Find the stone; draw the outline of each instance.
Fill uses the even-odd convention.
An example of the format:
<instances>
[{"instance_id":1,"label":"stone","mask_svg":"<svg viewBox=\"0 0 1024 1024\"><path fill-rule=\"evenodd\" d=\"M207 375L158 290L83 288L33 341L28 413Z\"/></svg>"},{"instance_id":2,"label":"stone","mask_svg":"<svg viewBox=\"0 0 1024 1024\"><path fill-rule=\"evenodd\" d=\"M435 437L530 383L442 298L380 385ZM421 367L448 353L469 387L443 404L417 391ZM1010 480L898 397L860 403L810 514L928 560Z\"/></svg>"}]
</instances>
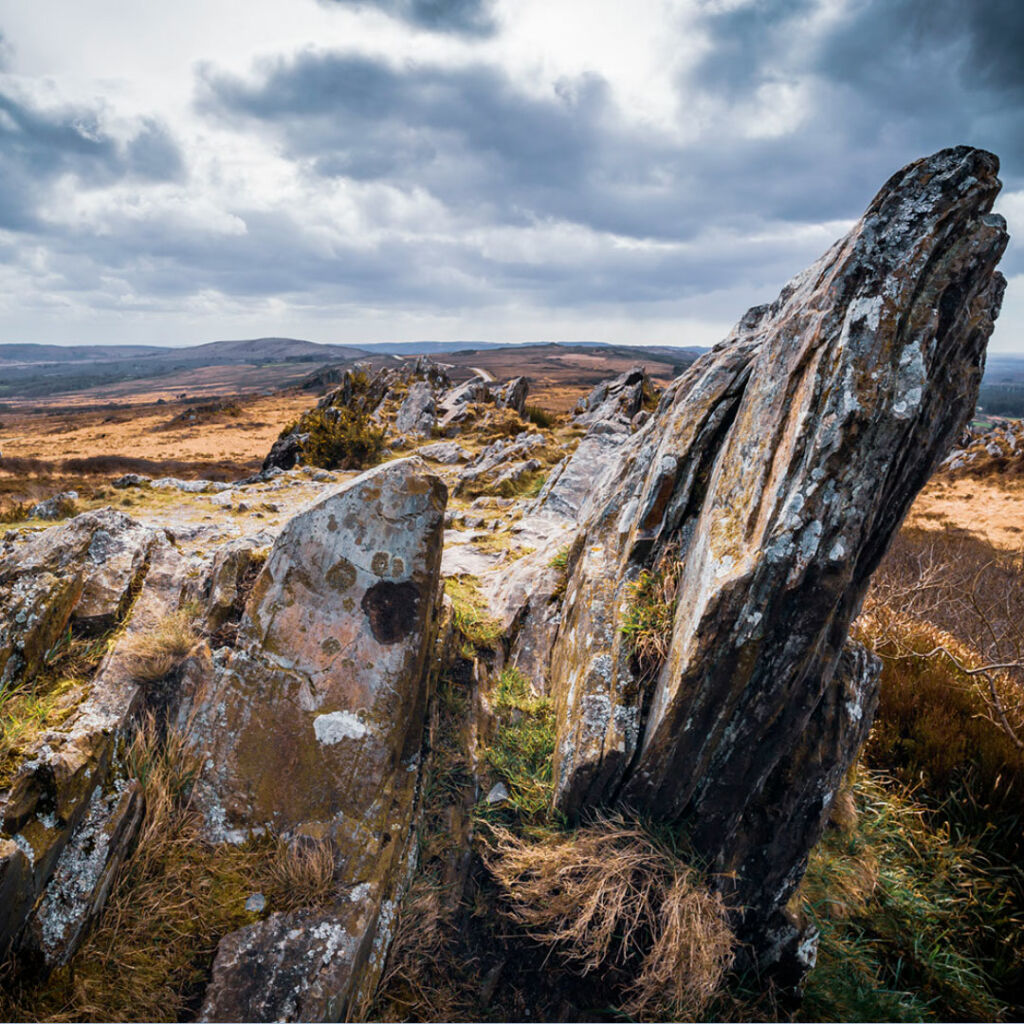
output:
<instances>
[{"instance_id":1,"label":"stone","mask_svg":"<svg viewBox=\"0 0 1024 1024\"><path fill-rule=\"evenodd\" d=\"M870 723L877 694L875 664L846 638L873 573L917 493L962 430L974 409L988 340L1006 283L994 269L1007 243L1004 220L989 211L1000 187L994 155L959 146L907 166L885 185L856 226L809 269L792 280L774 303L749 310L727 339L695 362L665 393L653 418L623 441L575 510L583 537L569 577L549 680L558 710L556 805L572 817L596 805L619 803L679 825L735 909L740 937L763 967L783 948L808 951L804 940L779 942L779 935L796 935L784 912L838 785ZM652 676L637 664L621 631L634 580L665 556L679 560L679 581L668 656Z\"/></svg>"},{"instance_id":2,"label":"stone","mask_svg":"<svg viewBox=\"0 0 1024 1024\"><path fill-rule=\"evenodd\" d=\"M28 514L28 518L36 518L48 520L56 520L67 516L69 512L73 512L79 496L76 491L66 491L58 494L42 502L36 504L31 507Z\"/></svg>"},{"instance_id":3,"label":"stone","mask_svg":"<svg viewBox=\"0 0 1024 1024\"><path fill-rule=\"evenodd\" d=\"M596 385L587 397L580 400L573 414L574 422L587 425L602 421L616 420L628 427L642 409L645 392L653 394L653 386L642 367L636 366L613 379Z\"/></svg>"},{"instance_id":4,"label":"stone","mask_svg":"<svg viewBox=\"0 0 1024 1024\"><path fill-rule=\"evenodd\" d=\"M472 457L470 452L452 440L447 442L438 442L420 447L416 452L418 456L431 461L449 465L467 461Z\"/></svg>"},{"instance_id":5,"label":"stone","mask_svg":"<svg viewBox=\"0 0 1024 1024\"><path fill-rule=\"evenodd\" d=\"M528 379L522 375L511 380L496 390L495 395L495 403L500 407L510 408L520 415L524 415L529 386Z\"/></svg>"},{"instance_id":6,"label":"stone","mask_svg":"<svg viewBox=\"0 0 1024 1024\"><path fill-rule=\"evenodd\" d=\"M207 1005L223 1007L219 992L228 990L243 1019L259 1019L262 1006L278 1006L273 954L265 971L247 978L230 967L245 950L274 947L286 963L306 964L309 992L317 988L321 959L313 932L321 924L337 927L338 942L354 957L330 965L330 999L343 1003L382 963L383 951L366 967L376 936L384 934L410 845L432 647L440 604L440 565L446 489L415 456L379 466L332 490L285 525L258 577L239 627L236 649L228 655L195 709L190 739L205 763L192 795L211 840L233 842L264 830L332 842L339 879L356 893L344 915L321 919L293 937L292 916L275 916L222 942ZM301 997L297 1014L317 1014Z\"/></svg>"},{"instance_id":7,"label":"stone","mask_svg":"<svg viewBox=\"0 0 1024 1024\"><path fill-rule=\"evenodd\" d=\"M141 487L148 486L151 482L151 477L143 475L130 473L123 475L112 481L112 486L119 489L124 489L130 487Z\"/></svg>"},{"instance_id":8,"label":"stone","mask_svg":"<svg viewBox=\"0 0 1024 1024\"><path fill-rule=\"evenodd\" d=\"M348 921L341 921L334 915L303 911L277 914L232 933L221 940L198 1020L219 1022L308 1021L344 1021L351 999L351 979L368 953L347 928Z\"/></svg>"},{"instance_id":9,"label":"stone","mask_svg":"<svg viewBox=\"0 0 1024 1024\"><path fill-rule=\"evenodd\" d=\"M303 451L303 446L308 439L309 434L291 433L277 439L273 444L261 467L261 474L265 475L271 470L275 469L283 471L289 470L302 463Z\"/></svg>"},{"instance_id":10,"label":"stone","mask_svg":"<svg viewBox=\"0 0 1024 1024\"><path fill-rule=\"evenodd\" d=\"M261 893L253 893L245 900L245 908L247 912L259 914L263 912L266 907L266 897Z\"/></svg>"},{"instance_id":11,"label":"stone","mask_svg":"<svg viewBox=\"0 0 1024 1024\"><path fill-rule=\"evenodd\" d=\"M395 422L395 429L400 433L428 437L436 423L436 407L432 388L427 381L416 381L411 385L407 395L398 411Z\"/></svg>"},{"instance_id":12,"label":"stone","mask_svg":"<svg viewBox=\"0 0 1024 1024\"><path fill-rule=\"evenodd\" d=\"M62 852L31 923L30 946L41 953L48 968L65 965L105 905L115 877L136 836L143 812L141 788L137 780L115 779L108 791L98 786L94 791L85 817Z\"/></svg>"},{"instance_id":13,"label":"stone","mask_svg":"<svg viewBox=\"0 0 1024 1024\"><path fill-rule=\"evenodd\" d=\"M72 621L86 629L101 629L112 624L144 567L158 535L122 513L106 509L83 514L43 531L14 552L0 560L0 689L35 674L44 658Z\"/></svg>"},{"instance_id":14,"label":"stone","mask_svg":"<svg viewBox=\"0 0 1024 1024\"><path fill-rule=\"evenodd\" d=\"M490 805L498 804L507 801L511 795L503 782L497 782L491 789L485 797L485 802Z\"/></svg>"},{"instance_id":15,"label":"stone","mask_svg":"<svg viewBox=\"0 0 1024 1024\"><path fill-rule=\"evenodd\" d=\"M207 628L214 632L232 617L240 617L242 609L238 607L240 587L253 570L259 568L263 563L272 543L272 537L264 532L227 541L215 551L210 569L205 596Z\"/></svg>"},{"instance_id":16,"label":"stone","mask_svg":"<svg viewBox=\"0 0 1024 1024\"><path fill-rule=\"evenodd\" d=\"M176 490L188 493L216 493L229 489L232 485L222 482L202 479L192 480L187 480L171 477L163 477L151 481L150 486L155 489Z\"/></svg>"}]
</instances>

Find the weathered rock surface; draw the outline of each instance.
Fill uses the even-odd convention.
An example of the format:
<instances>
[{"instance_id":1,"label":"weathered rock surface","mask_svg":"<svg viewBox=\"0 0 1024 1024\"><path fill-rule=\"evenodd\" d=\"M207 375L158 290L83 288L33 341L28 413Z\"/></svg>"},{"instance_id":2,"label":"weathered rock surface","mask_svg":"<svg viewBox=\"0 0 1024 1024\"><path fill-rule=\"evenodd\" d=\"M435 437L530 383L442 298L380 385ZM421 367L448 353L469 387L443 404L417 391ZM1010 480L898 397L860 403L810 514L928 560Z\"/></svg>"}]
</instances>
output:
<instances>
[{"instance_id":1,"label":"weathered rock surface","mask_svg":"<svg viewBox=\"0 0 1024 1024\"><path fill-rule=\"evenodd\" d=\"M787 928L780 916L838 784L870 722L876 687L865 654L844 645L867 584L916 494L971 415L1005 281L994 269L1008 240L1003 219L989 212L999 188L995 156L961 146L908 166L885 185L861 221L816 264L788 284L775 303L749 311L730 336L673 383L652 419L618 448L618 457L577 510L585 536L571 572L550 674L560 714L556 765L558 806L569 813L618 801L685 826L691 842L742 914L743 934L763 956L778 955ZM665 557L679 561L678 597L668 657L654 679L645 678L621 634L632 580Z\"/></svg>"},{"instance_id":2,"label":"weathered rock surface","mask_svg":"<svg viewBox=\"0 0 1024 1024\"><path fill-rule=\"evenodd\" d=\"M84 514L46 530L0 562L0 687L7 687L23 677L32 678L46 655L72 620L89 629L110 625L144 567L157 534L121 513L105 509Z\"/></svg>"},{"instance_id":3,"label":"weathered rock surface","mask_svg":"<svg viewBox=\"0 0 1024 1024\"><path fill-rule=\"evenodd\" d=\"M541 433L525 431L512 438L501 438L486 446L467 466L460 475L456 485L456 492L460 493L468 489L484 486L498 487L503 479L513 483L526 473L541 469L541 463L533 457L547 447L548 441Z\"/></svg>"},{"instance_id":4,"label":"weathered rock surface","mask_svg":"<svg viewBox=\"0 0 1024 1024\"><path fill-rule=\"evenodd\" d=\"M433 390L427 381L414 381L396 416L395 429L400 433L429 437L436 423L436 407Z\"/></svg>"},{"instance_id":5,"label":"weathered rock surface","mask_svg":"<svg viewBox=\"0 0 1024 1024\"><path fill-rule=\"evenodd\" d=\"M119 740L130 736L136 717L151 698L164 699L158 691L143 691L136 679L130 646L135 636L150 632L164 615L178 608L184 576L184 560L166 540L158 537L151 546L145 580L123 633L99 667L79 708L61 727L43 734L15 773L9 792L0 796L0 821L3 835L25 855L29 871L18 885L18 893L4 917L5 931L0 934L0 951L17 943L50 967L66 962L104 904L113 874L133 839L141 810L133 782L115 782L114 763ZM15 857L3 871L18 874L24 871Z\"/></svg>"},{"instance_id":6,"label":"weathered rock surface","mask_svg":"<svg viewBox=\"0 0 1024 1024\"><path fill-rule=\"evenodd\" d=\"M322 959L314 929L292 935L304 920L284 918L231 938L221 950L206 1011L218 1019L279 1019L254 1014L320 1014L310 1001L322 968L331 974L325 997L341 1008L365 978L362 971L378 938L386 950L388 903L400 881L409 841L428 683L428 657L435 632L446 487L415 458L387 463L341 486L286 524L256 582L238 633L237 646L196 710L193 738L206 762L193 794L213 840L238 841L254 830L331 841L336 854L337 877L352 888L348 900L324 925L345 938L331 941L348 966ZM276 975L247 972L248 950L268 944L278 950L285 978L306 964L305 987L294 1010L285 1010L273 990Z\"/></svg>"},{"instance_id":7,"label":"weathered rock surface","mask_svg":"<svg viewBox=\"0 0 1024 1024\"><path fill-rule=\"evenodd\" d=\"M596 385L587 397L579 401L573 415L574 421L581 424L589 424L605 421L617 420L628 426L643 407L645 392L654 395L653 386L642 367L635 367L615 378Z\"/></svg>"}]
</instances>

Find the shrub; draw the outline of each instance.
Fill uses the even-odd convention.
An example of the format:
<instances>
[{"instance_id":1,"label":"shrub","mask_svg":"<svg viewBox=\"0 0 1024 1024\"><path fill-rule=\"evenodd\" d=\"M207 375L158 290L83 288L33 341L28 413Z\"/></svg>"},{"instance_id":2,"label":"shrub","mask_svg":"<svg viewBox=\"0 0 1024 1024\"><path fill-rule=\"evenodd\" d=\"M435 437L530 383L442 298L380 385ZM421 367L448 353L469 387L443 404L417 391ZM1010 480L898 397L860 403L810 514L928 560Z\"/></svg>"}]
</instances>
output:
<instances>
[{"instance_id":1,"label":"shrub","mask_svg":"<svg viewBox=\"0 0 1024 1024\"><path fill-rule=\"evenodd\" d=\"M506 914L526 928L533 939L559 950L586 973L625 966L633 975L624 1012L642 1019L656 1013L698 1015L717 991L732 960L734 941L720 896L710 893L697 873L640 826L613 815L570 833L550 833L528 839L498 826L485 861L504 892Z\"/></svg>"},{"instance_id":2,"label":"shrub","mask_svg":"<svg viewBox=\"0 0 1024 1024\"><path fill-rule=\"evenodd\" d=\"M303 446L305 460L311 465L331 470L340 469L346 470L363 469L378 462L385 447L386 429L373 425L365 414L347 407L328 410L314 409L304 414L296 428L297 432L309 435Z\"/></svg>"},{"instance_id":3,"label":"shrub","mask_svg":"<svg viewBox=\"0 0 1024 1024\"><path fill-rule=\"evenodd\" d=\"M537 405L525 405L524 412L525 419L543 429L551 429L557 422L557 415L549 412Z\"/></svg>"}]
</instances>

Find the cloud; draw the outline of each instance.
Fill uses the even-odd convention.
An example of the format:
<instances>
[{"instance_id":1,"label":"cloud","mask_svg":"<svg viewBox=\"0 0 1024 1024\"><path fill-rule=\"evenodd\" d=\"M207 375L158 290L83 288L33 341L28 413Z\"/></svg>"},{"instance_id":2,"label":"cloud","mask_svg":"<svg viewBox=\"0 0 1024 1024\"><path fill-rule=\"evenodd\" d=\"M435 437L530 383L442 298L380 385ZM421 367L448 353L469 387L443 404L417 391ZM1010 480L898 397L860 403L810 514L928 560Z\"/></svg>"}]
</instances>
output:
<instances>
[{"instance_id":1,"label":"cloud","mask_svg":"<svg viewBox=\"0 0 1024 1024\"><path fill-rule=\"evenodd\" d=\"M41 107L6 91L0 91L0 178L5 183L0 195L0 228L23 231L42 229L42 212L54 181L66 175L73 176L80 188L98 189L127 178L142 182L161 182L179 179L185 171L180 151L163 126L149 118L123 142L103 125L100 110L79 106Z\"/></svg>"},{"instance_id":2,"label":"cloud","mask_svg":"<svg viewBox=\"0 0 1024 1024\"><path fill-rule=\"evenodd\" d=\"M992 148L1002 156L1010 226L1024 191L1024 134L1021 66L1013 58L1023 5L992 0L710 0L686 7L663 31L687 34L686 58L662 73L678 99L675 121L638 114L597 60L566 63L591 69L563 78L547 71L546 55L510 57L503 48L514 5L495 11L488 3L425 3L359 0L397 19L347 18L367 33L338 50L330 45L197 64L195 102L170 134L160 110L139 110L132 122L115 125L104 106L47 107L0 91L0 173L13 184L0 195L0 227L23 234L26 245L0 251L24 287L110 311L145 310L171 315L190 305L259 308L270 300L313 317L477 315L476 337L505 310L583 319L667 317L673 311L728 322L748 304L765 300L838 238L890 175L908 161L961 141ZM1010 274L1024 270L1024 247L1013 245L1003 263ZM407 27L463 37L427 38ZM357 0L320 0L320 15L330 6Z\"/></svg>"},{"instance_id":3,"label":"cloud","mask_svg":"<svg viewBox=\"0 0 1024 1024\"><path fill-rule=\"evenodd\" d=\"M436 32L445 32L474 37L484 37L492 35L496 29L491 0L324 0L328 3L358 7L374 7L419 29Z\"/></svg>"}]
</instances>

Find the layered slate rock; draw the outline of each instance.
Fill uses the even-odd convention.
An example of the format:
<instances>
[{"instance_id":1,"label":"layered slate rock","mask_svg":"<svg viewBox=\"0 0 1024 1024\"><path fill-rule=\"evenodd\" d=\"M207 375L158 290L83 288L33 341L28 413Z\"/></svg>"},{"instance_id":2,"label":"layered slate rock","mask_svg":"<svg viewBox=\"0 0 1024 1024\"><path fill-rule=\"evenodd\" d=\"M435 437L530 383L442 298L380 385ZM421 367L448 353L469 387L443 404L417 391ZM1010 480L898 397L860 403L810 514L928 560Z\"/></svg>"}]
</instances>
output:
<instances>
[{"instance_id":1,"label":"layered slate rock","mask_svg":"<svg viewBox=\"0 0 1024 1024\"><path fill-rule=\"evenodd\" d=\"M813 266L788 284L774 303L750 310L728 337L673 383L650 422L620 446L618 458L576 510L584 535L574 552L562 620L551 662L551 685L559 706L557 804L571 815L593 805L619 802L681 825L736 909L742 935L768 960L797 940L779 914L801 876L807 851L818 837L837 786L869 725L877 696L871 659L847 643L847 632L873 573L915 496L968 420L976 401L986 346L1006 283L994 269L1007 243L1004 220L989 211L1000 187L994 155L961 146L912 164L887 182L858 224ZM621 630L639 573L670 560L678 564L679 583L668 657L652 679L635 660Z\"/></svg>"},{"instance_id":2,"label":"layered slate rock","mask_svg":"<svg viewBox=\"0 0 1024 1024\"><path fill-rule=\"evenodd\" d=\"M330 958L320 955L310 928L290 916L251 927L221 944L204 1013L212 1019L314 1019L326 1011L310 996L287 1002L295 992L318 992L326 985L334 1016L372 979L386 949L392 900L400 887L408 855L429 674L429 654L436 629L446 488L414 457L385 464L336 489L285 525L257 579L239 628L237 645L197 709L192 739L203 752L204 768L193 793L214 841L238 841L268 829L299 842L309 839L333 844L338 880L347 892L321 921L336 938ZM276 951L271 958L292 965L284 974L247 972L248 951L270 942ZM295 963L306 967L301 986L290 993L273 990L278 977L293 978Z\"/></svg>"}]
</instances>

